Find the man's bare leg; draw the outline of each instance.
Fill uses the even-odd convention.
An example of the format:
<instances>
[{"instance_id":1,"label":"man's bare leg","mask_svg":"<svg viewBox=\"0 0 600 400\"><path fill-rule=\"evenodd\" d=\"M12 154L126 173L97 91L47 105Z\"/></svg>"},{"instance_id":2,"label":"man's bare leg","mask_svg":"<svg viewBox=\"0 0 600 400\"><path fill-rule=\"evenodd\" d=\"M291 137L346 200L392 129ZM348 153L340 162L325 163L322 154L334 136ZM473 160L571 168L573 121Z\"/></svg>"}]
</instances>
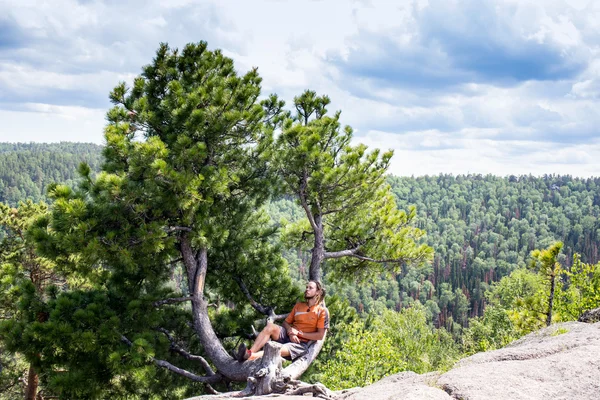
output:
<instances>
[{"instance_id":1,"label":"man's bare leg","mask_svg":"<svg viewBox=\"0 0 600 400\"><path fill-rule=\"evenodd\" d=\"M286 345L283 345L281 348L280 352L280 356L284 357L288 357L291 355L290 354L289 350ZM257 352L252 352L251 357L250 355L249 360L254 360L262 357L264 352L263 351L259 351Z\"/></svg>"},{"instance_id":2,"label":"man's bare leg","mask_svg":"<svg viewBox=\"0 0 600 400\"><path fill-rule=\"evenodd\" d=\"M259 334L256 339L254 343L250 349L251 353L249 359L249 360L253 360L262 357L263 353L264 352L260 351L269 340L276 340L279 338L281 327L269 321L267 324Z\"/></svg>"}]
</instances>

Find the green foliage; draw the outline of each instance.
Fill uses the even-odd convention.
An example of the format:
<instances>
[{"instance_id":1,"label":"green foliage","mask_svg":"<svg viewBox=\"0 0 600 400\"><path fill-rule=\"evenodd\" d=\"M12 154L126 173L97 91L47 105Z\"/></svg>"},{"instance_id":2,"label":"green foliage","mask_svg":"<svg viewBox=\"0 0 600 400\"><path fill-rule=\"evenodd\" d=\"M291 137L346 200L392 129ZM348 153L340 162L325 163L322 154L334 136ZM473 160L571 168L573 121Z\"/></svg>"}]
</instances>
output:
<instances>
[{"instance_id":1,"label":"green foliage","mask_svg":"<svg viewBox=\"0 0 600 400\"><path fill-rule=\"evenodd\" d=\"M0 378L0 387L6 387L7 392L13 392L24 389L17 379L27 373L30 364L37 370L39 366L39 354L27 344L29 339L22 333L27 329L34 329L33 325L43 325L47 315L46 304L48 297L47 291L52 290L52 286L64 283L54 274L54 264L47 259L38 256L34 250L34 246L27 238L27 231L32 222L47 212L47 207L44 203L36 204L30 200L19 203L18 209L0 203L0 225L4 233L0 245L0 317L0 346L2 350ZM43 387L45 382L41 381Z\"/></svg>"},{"instance_id":2,"label":"green foliage","mask_svg":"<svg viewBox=\"0 0 600 400\"><path fill-rule=\"evenodd\" d=\"M463 331L462 339L462 343L464 351L469 354L497 349L505 346L517 338L518 333L515 332L514 324L505 309L498 306L491 305L486 308L484 315L481 317L474 318L469 321L469 327Z\"/></svg>"},{"instance_id":3,"label":"green foliage","mask_svg":"<svg viewBox=\"0 0 600 400\"><path fill-rule=\"evenodd\" d=\"M188 296L195 288L188 287L189 278L205 287L201 294L218 305L210 311L216 333L230 351L239 336L250 331L250 325L258 316L246 306L247 300L237 284L242 281L256 300L282 311L289 310L300 293L288 276L287 265L271 241L274 229L266 213L259 211L273 192L275 179L269 168L272 148L273 122L277 117L279 101L273 96L259 103L260 79L256 70L238 76L230 59L200 43L188 45L181 51L161 45L153 62L134 81L132 89L121 83L110 95L115 107L108 111L103 154L105 159L100 172L94 177L90 166L80 166L81 182L74 188L59 184L48 187L53 202L48 215L38 219L30 230L38 252L56 263L58 271L78 286L54 293L54 297L43 305L48 320L44 323L15 324L6 328L20 331L24 340L10 345L13 352L29 349L39 355L39 367L49 372L48 383L65 398L96 398L128 396L174 398L190 391L204 391L181 377L164 378L166 374L152 363L156 357L203 376L200 365L171 352L165 330L190 353L206 355L206 349L189 325L193 318L189 305L154 305L160 299ZM207 256L207 274L201 281L195 265L205 249ZM31 311L32 302L21 302Z\"/></svg>"},{"instance_id":4,"label":"green foliage","mask_svg":"<svg viewBox=\"0 0 600 400\"><path fill-rule=\"evenodd\" d=\"M337 334L345 338L336 349L334 355L321 364L319 373L314 376L330 388L339 389L367 385L391 374L407 370L423 373L436 370L446 370L459 358L459 351L451 336L443 329L434 329L427 323L425 307L416 305L398 312L386 311L381 315L374 315L365 320L354 320L342 327L343 331Z\"/></svg>"},{"instance_id":5,"label":"green foliage","mask_svg":"<svg viewBox=\"0 0 600 400\"><path fill-rule=\"evenodd\" d=\"M546 310L546 325L549 326L552 322L554 303L555 293L557 289L557 277L561 274L562 268L558 260L559 254L563 246L562 242L558 242L543 250L535 250L531 253L532 261L531 267L538 268L538 272L542 277L546 286L547 305ZM560 291L561 287L558 287L558 291Z\"/></svg>"},{"instance_id":6,"label":"green foliage","mask_svg":"<svg viewBox=\"0 0 600 400\"><path fill-rule=\"evenodd\" d=\"M489 295L490 303L499 307L506 312L515 330L514 337L520 337L535 330L539 329L545 325L545 317L547 310L547 293L545 284L542 276L526 269L520 269L515 271L509 277L504 277L501 281L494 285Z\"/></svg>"},{"instance_id":7,"label":"green foliage","mask_svg":"<svg viewBox=\"0 0 600 400\"><path fill-rule=\"evenodd\" d=\"M348 337L342 348L337 351L335 357L327 362L323 368L323 372L319 376L321 382L331 389L335 390L357 386L365 386L393 373L404 370L401 353L393 344L390 338L385 336L383 332L366 328L363 321L355 321L345 327L345 333Z\"/></svg>"},{"instance_id":8,"label":"green foliage","mask_svg":"<svg viewBox=\"0 0 600 400\"><path fill-rule=\"evenodd\" d=\"M584 312L595 308L600 307L600 263L592 264L583 263L579 255L575 254L570 269L562 271L565 282L562 286L562 290L557 294L557 299L556 310L562 321L575 320L579 318Z\"/></svg>"},{"instance_id":9,"label":"green foliage","mask_svg":"<svg viewBox=\"0 0 600 400\"><path fill-rule=\"evenodd\" d=\"M569 329L562 327L558 327L560 328L556 328L551 334L551 336L558 336L569 332Z\"/></svg>"},{"instance_id":10,"label":"green foliage","mask_svg":"<svg viewBox=\"0 0 600 400\"><path fill-rule=\"evenodd\" d=\"M564 243L563 252L566 258L559 260L567 270L574 253L580 253L582 262L595 264L599 261L600 225L600 178L581 179L568 176L545 175L541 177L525 176L498 177L489 175L457 175L442 174L437 176L409 177L388 177L400 209L416 206L415 225L427 232L426 241L436 252L428 271L421 273L404 273L400 282L401 304L406 304L415 299L422 299L425 287L431 284L435 289L432 295L427 294L426 300L437 302L441 311L435 318L436 324L450 328L449 318L466 326L468 320L459 317L451 307L453 301L444 301L445 284L449 284L452 291L458 288L467 296L469 305L468 317L482 316L486 303L486 292L491 284L510 274L514 270L528 265L531 251L537 248L545 248L558 240Z\"/></svg>"},{"instance_id":11,"label":"green foliage","mask_svg":"<svg viewBox=\"0 0 600 400\"><path fill-rule=\"evenodd\" d=\"M567 270L557 261L562 245L558 242L543 250L532 251L533 265L537 270L518 269L494 285L487 295L491 305L487 307L483 316L469 320L469 328L465 330L462 339L465 352L471 353L499 348L524 335L540 328L547 324L549 300L552 295L556 299L552 321L556 322L576 320L585 311L600 306L600 276L598 264L588 264L581 262L579 255L575 254L571 267ZM551 291L552 279L556 279L554 292Z\"/></svg>"},{"instance_id":12,"label":"green foliage","mask_svg":"<svg viewBox=\"0 0 600 400\"><path fill-rule=\"evenodd\" d=\"M12 353L6 349L1 340L0 341L0 365L2 368L0 372L0 400L12 400L23 396L23 386L21 381L23 374L27 372L29 366L22 355Z\"/></svg>"},{"instance_id":13,"label":"green foliage","mask_svg":"<svg viewBox=\"0 0 600 400\"><path fill-rule=\"evenodd\" d=\"M349 126L340 128L340 111L330 115L326 107L331 101L327 96L318 96L312 91L306 91L293 99L296 113L289 115L281 121L281 134L277 137L274 164L284 183L284 192L295 197L299 204L304 209L307 218L287 226L283 237L297 249L311 249L313 255L310 268L311 279L321 279L321 267L326 267L330 274L354 279L385 270L399 271L403 264L422 264L431 257L431 249L420 242L425 232L410 225L416 213L413 207L407 213L398 209L385 176L392 154L391 150L382 154L378 149L368 152L366 145L351 146L352 130ZM322 266L324 259L330 260ZM342 255L343 250L351 253Z\"/></svg>"}]
</instances>

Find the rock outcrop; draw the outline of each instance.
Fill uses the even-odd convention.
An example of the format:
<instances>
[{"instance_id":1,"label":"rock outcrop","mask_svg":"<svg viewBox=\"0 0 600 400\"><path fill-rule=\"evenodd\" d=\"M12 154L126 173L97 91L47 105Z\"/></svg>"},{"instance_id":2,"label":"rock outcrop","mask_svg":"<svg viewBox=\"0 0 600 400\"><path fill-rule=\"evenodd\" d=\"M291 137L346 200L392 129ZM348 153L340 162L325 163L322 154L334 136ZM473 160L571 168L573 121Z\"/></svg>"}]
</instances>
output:
<instances>
[{"instance_id":1,"label":"rock outcrop","mask_svg":"<svg viewBox=\"0 0 600 400\"><path fill-rule=\"evenodd\" d=\"M578 322L571 322L553 325L526 336L502 349L476 354L462 360L451 370L438 376L431 374L420 376L403 373L388 377L372 385L348 395L338 396L346 400L420 399L507 400L534 399L600 399L600 323L590 324Z\"/></svg>"},{"instance_id":2,"label":"rock outcrop","mask_svg":"<svg viewBox=\"0 0 600 400\"><path fill-rule=\"evenodd\" d=\"M597 309L590 310L583 313L578 320L579 322L592 323L600 322L600 308L595 308Z\"/></svg>"},{"instance_id":3,"label":"rock outcrop","mask_svg":"<svg viewBox=\"0 0 600 400\"><path fill-rule=\"evenodd\" d=\"M600 322L595 323L569 322L550 326L526 336L502 349L476 354L460 361L448 372L419 375L413 372L405 372L387 377L376 383L366 387L335 393L335 400L447 400L451 399L474 400L566 399L595 400L600 399ZM284 400L298 400L298 396L278 396L272 395L267 397ZM202 399L217 399L219 396L203 396Z\"/></svg>"}]
</instances>

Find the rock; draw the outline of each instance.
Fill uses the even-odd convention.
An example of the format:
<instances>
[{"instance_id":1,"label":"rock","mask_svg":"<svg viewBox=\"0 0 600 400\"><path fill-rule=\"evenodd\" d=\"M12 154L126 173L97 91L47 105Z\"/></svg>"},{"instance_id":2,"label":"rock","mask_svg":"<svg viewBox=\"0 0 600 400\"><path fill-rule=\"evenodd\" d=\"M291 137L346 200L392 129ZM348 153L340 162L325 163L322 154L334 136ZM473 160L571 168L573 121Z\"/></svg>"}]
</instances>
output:
<instances>
[{"instance_id":1,"label":"rock","mask_svg":"<svg viewBox=\"0 0 600 400\"><path fill-rule=\"evenodd\" d=\"M600 396L600 322L592 325L576 322L571 322L550 326L527 336L500 350L476 354L460 361L454 369L440 376L436 383L455 398L468 400L489 399L591 399L597 400Z\"/></svg>"},{"instance_id":2,"label":"rock","mask_svg":"<svg viewBox=\"0 0 600 400\"><path fill-rule=\"evenodd\" d=\"M600 322L600 308L596 308L596 309L589 310L585 312L580 316L578 320L579 322L592 323Z\"/></svg>"},{"instance_id":3,"label":"rock","mask_svg":"<svg viewBox=\"0 0 600 400\"><path fill-rule=\"evenodd\" d=\"M588 400L596 400L600 398L600 322L592 324L579 322L570 322L550 326L528 335L502 349L477 354L459 361L453 369L443 374L433 373L419 375L413 372L405 372L387 377L369 386L334 393L334 400L445 400L453 399L472 400L570 399ZM302 398L297 396L258 396L253 399L267 399L296 400ZM206 396L194 399L215 399L223 397Z\"/></svg>"},{"instance_id":4,"label":"rock","mask_svg":"<svg viewBox=\"0 0 600 400\"><path fill-rule=\"evenodd\" d=\"M334 398L337 400L362 400L366 399L373 400L420 400L424 399L429 400L448 400L452 399L447 393L440 389L433 386L439 374L435 373L420 375L413 372L403 372L385 378L373 384L358 390L354 390L346 394L341 394Z\"/></svg>"}]
</instances>

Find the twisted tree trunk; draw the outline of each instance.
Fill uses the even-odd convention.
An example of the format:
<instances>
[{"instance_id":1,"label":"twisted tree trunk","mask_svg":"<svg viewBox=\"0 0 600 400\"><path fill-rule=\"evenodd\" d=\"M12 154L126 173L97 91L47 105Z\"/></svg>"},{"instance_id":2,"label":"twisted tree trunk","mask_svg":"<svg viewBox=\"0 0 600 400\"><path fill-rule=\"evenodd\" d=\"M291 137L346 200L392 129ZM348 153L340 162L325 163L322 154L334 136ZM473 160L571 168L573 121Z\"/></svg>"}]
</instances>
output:
<instances>
[{"instance_id":1,"label":"twisted tree trunk","mask_svg":"<svg viewBox=\"0 0 600 400\"><path fill-rule=\"evenodd\" d=\"M297 380L297 376L290 375L295 374L302 373L310 363L307 361L314 358L308 353L293 363L287 369L282 369L282 360L280 353L282 345L272 341L265 344L263 356L255 373L249 377L247 387L241 392L232 395L236 397L242 397L254 395L282 394L293 395L302 395L305 393L313 393L313 396L328 399L332 398L332 394L323 384L310 384ZM314 343L309 352L316 357L317 352ZM323 342L319 340L320 343L319 350Z\"/></svg>"},{"instance_id":2,"label":"twisted tree trunk","mask_svg":"<svg viewBox=\"0 0 600 400\"><path fill-rule=\"evenodd\" d=\"M247 381L249 377L260 378L264 381L263 377L257 377L255 372L267 368L269 377L274 373L284 376L290 382L299 378L316 358L322 348L324 339L313 344L305 355L294 361L291 365L284 369L272 360L279 360L279 346L276 352L273 348L280 344L273 342L268 343L269 352L274 351L274 355L267 357L263 356L262 359L240 363L227 352L214 332L208 313L208 303L204 297L204 284L208 267L207 248L201 248L197 250L192 248L190 240L184 236L181 240L181 251L188 278L188 283L190 290L194 329L208 357L217 369L217 373L232 381ZM281 383L274 384L273 381L282 382L283 378L279 379L269 378L269 383L261 383L261 393L267 394L269 388L278 387ZM279 393L284 389L277 389ZM267 352L267 345L264 351Z\"/></svg>"}]
</instances>

